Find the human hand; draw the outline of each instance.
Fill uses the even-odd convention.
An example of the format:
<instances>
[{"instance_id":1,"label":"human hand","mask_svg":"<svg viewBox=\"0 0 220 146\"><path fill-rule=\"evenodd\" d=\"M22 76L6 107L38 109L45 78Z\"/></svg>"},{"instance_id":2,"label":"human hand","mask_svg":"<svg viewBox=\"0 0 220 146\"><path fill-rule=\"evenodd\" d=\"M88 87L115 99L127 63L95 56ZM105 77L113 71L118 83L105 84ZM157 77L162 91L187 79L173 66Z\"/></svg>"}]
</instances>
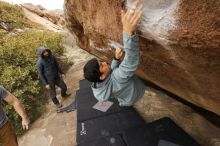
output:
<instances>
[{"instance_id":1,"label":"human hand","mask_svg":"<svg viewBox=\"0 0 220 146\"><path fill-rule=\"evenodd\" d=\"M48 83L45 87L47 87L45 88L49 90L50 88L49 84Z\"/></svg>"},{"instance_id":2,"label":"human hand","mask_svg":"<svg viewBox=\"0 0 220 146\"><path fill-rule=\"evenodd\" d=\"M123 28L123 33L127 34L127 35L131 36L137 27L138 22L139 23L143 10L143 4L138 0L136 0L132 5L125 13L123 10L121 16Z\"/></svg>"},{"instance_id":3,"label":"human hand","mask_svg":"<svg viewBox=\"0 0 220 146\"><path fill-rule=\"evenodd\" d=\"M121 59L121 58L123 55L123 50L119 48L116 48L115 53L115 57L117 60Z\"/></svg>"},{"instance_id":4,"label":"human hand","mask_svg":"<svg viewBox=\"0 0 220 146\"><path fill-rule=\"evenodd\" d=\"M28 130L29 129L29 125L30 121L29 118L22 118L22 126L24 130Z\"/></svg>"}]
</instances>

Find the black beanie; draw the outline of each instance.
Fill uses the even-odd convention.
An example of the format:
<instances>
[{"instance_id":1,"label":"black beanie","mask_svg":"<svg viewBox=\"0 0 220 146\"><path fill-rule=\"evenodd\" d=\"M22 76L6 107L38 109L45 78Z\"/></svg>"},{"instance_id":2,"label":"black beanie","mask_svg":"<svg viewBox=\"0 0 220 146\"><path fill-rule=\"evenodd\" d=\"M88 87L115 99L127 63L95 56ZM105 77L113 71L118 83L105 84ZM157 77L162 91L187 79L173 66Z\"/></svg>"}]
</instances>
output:
<instances>
[{"instance_id":1,"label":"black beanie","mask_svg":"<svg viewBox=\"0 0 220 146\"><path fill-rule=\"evenodd\" d=\"M94 58L90 60L85 64L83 71L84 71L84 77L91 82L100 82L101 80L100 81L101 72L99 70L99 64L97 59L95 58Z\"/></svg>"}]
</instances>

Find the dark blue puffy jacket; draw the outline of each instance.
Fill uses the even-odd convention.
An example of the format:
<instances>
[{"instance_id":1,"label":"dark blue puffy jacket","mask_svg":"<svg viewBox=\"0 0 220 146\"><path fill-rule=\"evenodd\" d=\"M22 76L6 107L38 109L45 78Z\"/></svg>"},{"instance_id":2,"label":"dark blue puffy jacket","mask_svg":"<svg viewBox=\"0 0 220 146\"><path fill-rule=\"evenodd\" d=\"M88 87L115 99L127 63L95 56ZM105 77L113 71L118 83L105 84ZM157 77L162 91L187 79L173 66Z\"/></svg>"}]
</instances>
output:
<instances>
[{"instance_id":1,"label":"dark blue puffy jacket","mask_svg":"<svg viewBox=\"0 0 220 146\"><path fill-rule=\"evenodd\" d=\"M59 73L63 74L63 72L62 72L56 59L52 54L50 50L46 48L41 47L41 48L38 49L39 58L36 66L38 72L41 80L44 84L48 84L48 81L53 81L55 79L59 78ZM49 57L47 58L44 57L43 54L46 51L50 52L49 53Z\"/></svg>"}]
</instances>

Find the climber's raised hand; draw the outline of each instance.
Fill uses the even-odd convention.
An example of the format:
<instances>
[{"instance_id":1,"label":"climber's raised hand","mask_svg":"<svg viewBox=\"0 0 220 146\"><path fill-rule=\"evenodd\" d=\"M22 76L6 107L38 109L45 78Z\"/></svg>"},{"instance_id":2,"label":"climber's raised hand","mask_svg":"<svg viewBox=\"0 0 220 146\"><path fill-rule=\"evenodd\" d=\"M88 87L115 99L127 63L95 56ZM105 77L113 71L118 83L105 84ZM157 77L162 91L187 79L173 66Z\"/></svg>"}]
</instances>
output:
<instances>
[{"instance_id":1,"label":"climber's raised hand","mask_svg":"<svg viewBox=\"0 0 220 146\"><path fill-rule=\"evenodd\" d=\"M122 57L124 52L123 51L121 48L116 48L115 53L115 59L120 60Z\"/></svg>"},{"instance_id":2,"label":"climber's raised hand","mask_svg":"<svg viewBox=\"0 0 220 146\"><path fill-rule=\"evenodd\" d=\"M139 1L141 0L137 0L132 3L134 4L131 4L126 12L124 11L122 11L121 16L123 28L123 33L127 34L127 35L131 36L136 29L141 17L143 10L143 4Z\"/></svg>"}]
</instances>

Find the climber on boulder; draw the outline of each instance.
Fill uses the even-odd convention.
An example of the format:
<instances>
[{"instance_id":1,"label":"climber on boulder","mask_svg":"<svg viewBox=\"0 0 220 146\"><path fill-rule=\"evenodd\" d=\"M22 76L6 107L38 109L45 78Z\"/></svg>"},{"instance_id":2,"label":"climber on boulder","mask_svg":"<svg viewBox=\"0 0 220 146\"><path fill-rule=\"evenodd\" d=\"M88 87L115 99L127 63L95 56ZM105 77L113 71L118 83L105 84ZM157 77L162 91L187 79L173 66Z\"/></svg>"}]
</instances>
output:
<instances>
[{"instance_id":1,"label":"climber on boulder","mask_svg":"<svg viewBox=\"0 0 220 146\"><path fill-rule=\"evenodd\" d=\"M140 63L140 54L138 36L135 32L136 29L142 14L143 8L143 4L141 4L139 0L136 0L132 5L125 13L123 10L121 16L123 28L123 35L124 51L125 53L123 61L122 59L123 53L123 49L116 49L114 59L112 60L111 67L106 61L101 61L95 58L92 59L87 62L84 67L84 77L89 81L93 82L92 87L93 93L96 99L100 101L105 101L111 98L116 98L119 102L120 106L129 106L133 105L136 101L144 95L145 89L145 85L134 73L138 67Z\"/></svg>"}]
</instances>

